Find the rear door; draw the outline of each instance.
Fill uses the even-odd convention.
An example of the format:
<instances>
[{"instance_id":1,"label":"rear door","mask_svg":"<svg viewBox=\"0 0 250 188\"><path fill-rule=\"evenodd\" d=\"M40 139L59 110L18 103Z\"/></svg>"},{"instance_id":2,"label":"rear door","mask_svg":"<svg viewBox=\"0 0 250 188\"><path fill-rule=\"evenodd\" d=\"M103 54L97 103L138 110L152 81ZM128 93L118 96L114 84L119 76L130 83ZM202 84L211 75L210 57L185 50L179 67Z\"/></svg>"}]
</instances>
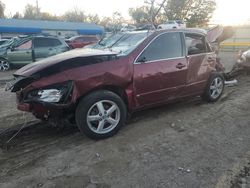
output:
<instances>
[{"instance_id":1,"label":"rear door","mask_svg":"<svg viewBox=\"0 0 250 188\"><path fill-rule=\"evenodd\" d=\"M187 74L187 87L186 94L188 95L203 92L204 88L209 77L211 73L211 72L215 70L216 61L216 57L215 53L211 51L209 44L206 41L206 39L204 35L194 34L190 33L186 33L185 36L186 45L187 49L188 73Z\"/></svg>"},{"instance_id":2,"label":"rear door","mask_svg":"<svg viewBox=\"0 0 250 188\"><path fill-rule=\"evenodd\" d=\"M62 44L62 43L59 39L46 37L37 37L35 38L34 39L34 52L35 60L37 61L44 58L63 52L67 50L67 46Z\"/></svg>"},{"instance_id":3,"label":"rear door","mask_svg":"<svg viewBox=\"0 0 250 188\"><path fill-rule=\"evenodd\" d=\"M7 53L8 60L13 64L25 64L33 62L32 53L32 41L33 40L29 39L22 42L22 43L15 47L8 50Z\"/></svg>"},{"instance_id":4,"label":"rear door","mask_svg":"<svg viewBox=\"0 0 250 188\"><path fill-rule=\"evenodd\" d=\"M165 33L158 36L146 47L138 57L135 62L134 67L134 88L137 100L140 106L156 103L173 99L178 97L181 90L185 88L186 83L187 71L187 63L186 58L184 54L183 35L181 32L168 32L170 33Z\"/></svg>"},{"instance_id":5,"label":"rear door","mask_svg":"<svg viewBox=\"0 0 250 188\"><path fill-rule=\"evenodd\" d=\"M45 58L49 56L53 53L53 45L52 47L51 42L49 38L41 37L35 37L34 40L34 53L35 61L37 61L41 59Z\"/></svg>"}]
</instances>

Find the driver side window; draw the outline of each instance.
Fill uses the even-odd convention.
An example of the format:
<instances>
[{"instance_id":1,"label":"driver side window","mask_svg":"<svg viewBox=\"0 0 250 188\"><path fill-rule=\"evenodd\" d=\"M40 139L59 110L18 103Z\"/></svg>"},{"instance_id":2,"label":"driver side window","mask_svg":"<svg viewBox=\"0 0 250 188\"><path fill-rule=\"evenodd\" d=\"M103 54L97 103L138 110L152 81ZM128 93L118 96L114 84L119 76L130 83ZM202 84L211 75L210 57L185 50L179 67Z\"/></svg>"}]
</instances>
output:
<instances>
[{"instance_id":1,"label":"driver side window","mask_svg":"<svg viewBox=\"0 0 250 188\"><path fill-rule=\"evenodd\" d=\"M181 34L177 32L172 32L174 33L166 33L159 36L145 49L138 59L137 62L144 62L157 61L169 59L174 58L182 57L183 55L183 49L182 45Z\"/></svg>"},{"instance_id":2,"label":"driver side window","mask_svg":"<svg viewBox=\"0 0 250 188\"><path fill-rule=\"evenodd\" d=\"M16 47L15 49L22 50L26 50L31 49L32 45L32 41L30 40L28 41L27 41Z\"/></svg>"}]
</instances>

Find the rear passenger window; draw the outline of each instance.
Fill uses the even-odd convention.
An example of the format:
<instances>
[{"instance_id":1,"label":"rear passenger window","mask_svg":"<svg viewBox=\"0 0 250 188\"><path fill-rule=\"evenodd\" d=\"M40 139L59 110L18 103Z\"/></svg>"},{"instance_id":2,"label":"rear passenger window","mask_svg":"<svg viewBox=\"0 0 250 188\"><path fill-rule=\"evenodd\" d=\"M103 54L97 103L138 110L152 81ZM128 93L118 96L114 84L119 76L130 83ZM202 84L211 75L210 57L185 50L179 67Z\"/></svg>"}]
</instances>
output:
<instances>
[{"instance_id":1,"label":"rear passenger window","mask_svg":"<svg viewBox=\"0 0 250 188\"><path fill-rule=\"evenodd\" d=\"M34 46L35 48L44 47L51 47L61 45L61 42L59 40L51 38L44 38L40 37L42 38L35 38L34 41Z\"/></svg>"},{"instance_id":2,"label":"rear passenger window","mask_svg":"<svg viewBox=\"0 0 250 188\"><path fill-rule=\"evenodd\" d=\"M204 53L206 52L206 47L205 40L204 36L197 35L191 34L186 34L185 37L186 43L188 54L188 55L192 55Z\"/></svg>"},{"instance_id":3,"label":"rear passenger window","mask_svg":"<svg viewBox=\"0 0 250 188\"><path fill-rule=\"evenodd\" d=\"M148 46L140 56L138 59L138 62L147 61L152 61L165 59L181 57L183 56L183 50L182 46L181 37L180 33L165 33L167 34L163 34L158 37Z\"/></svg>"}]
</instances>

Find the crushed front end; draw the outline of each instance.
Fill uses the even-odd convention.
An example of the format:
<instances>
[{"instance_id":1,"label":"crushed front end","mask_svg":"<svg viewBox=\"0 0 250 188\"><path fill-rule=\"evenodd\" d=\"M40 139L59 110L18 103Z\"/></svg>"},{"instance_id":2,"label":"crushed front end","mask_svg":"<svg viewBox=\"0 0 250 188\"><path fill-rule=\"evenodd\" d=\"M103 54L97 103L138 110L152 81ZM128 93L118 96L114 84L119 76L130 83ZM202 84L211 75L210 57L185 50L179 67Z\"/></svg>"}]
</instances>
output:
<instances>
[{"instance_id":1,"label":"crushed front end","mask_svg":"<svg viewBox=\"0 0 250 188\"><path fill-rule=\"evenodd\" d=\"M56 118L62 118L65 114L69 114L72 110L73 105L71 101L72 94L73 88L73 82L69 81L55 84L40 88L34 88L31 83L35 81L35 78L29 77L24 77L16 76L12 83L7 86L12 92L16 92L17 100L17 108L22 111L32 112L34 116L38 118L43 120L47 120L51 117Z\"/></svg>"}]
</instances>

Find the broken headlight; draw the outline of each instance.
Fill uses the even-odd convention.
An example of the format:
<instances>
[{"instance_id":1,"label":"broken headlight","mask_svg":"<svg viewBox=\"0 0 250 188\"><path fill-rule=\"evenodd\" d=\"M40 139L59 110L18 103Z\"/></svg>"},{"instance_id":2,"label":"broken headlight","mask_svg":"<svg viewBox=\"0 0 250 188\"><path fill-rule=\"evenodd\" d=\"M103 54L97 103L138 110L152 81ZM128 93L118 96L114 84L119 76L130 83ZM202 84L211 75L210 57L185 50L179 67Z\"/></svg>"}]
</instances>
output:
<instances>
[{"instance_id":1,"label":"broken headlight","mask_svg":"<svg viewBox=\"0 0 250 188\"><path fill-rule=\"evenodd\" d=\"M61 99L63 95L64 94L60 91L62 90L54 89L47 89L43 90L40 90L37 92L38 100L45 102L59 102Z\"/></svg>"},{"instance_id":2,"label":"broken headlight","mask_svg":"<svg viewBox=\"0 0 250 188\"><path fill-rule=\"evenodd\" d=\"M65 101L72 89L72 84L70 83L66 83L59 86L52 86L47 88L36 90L34 90L28 93L28 94L25 101L38 101L52 103L56 103Z\"/></svg>"}]
</instances>

